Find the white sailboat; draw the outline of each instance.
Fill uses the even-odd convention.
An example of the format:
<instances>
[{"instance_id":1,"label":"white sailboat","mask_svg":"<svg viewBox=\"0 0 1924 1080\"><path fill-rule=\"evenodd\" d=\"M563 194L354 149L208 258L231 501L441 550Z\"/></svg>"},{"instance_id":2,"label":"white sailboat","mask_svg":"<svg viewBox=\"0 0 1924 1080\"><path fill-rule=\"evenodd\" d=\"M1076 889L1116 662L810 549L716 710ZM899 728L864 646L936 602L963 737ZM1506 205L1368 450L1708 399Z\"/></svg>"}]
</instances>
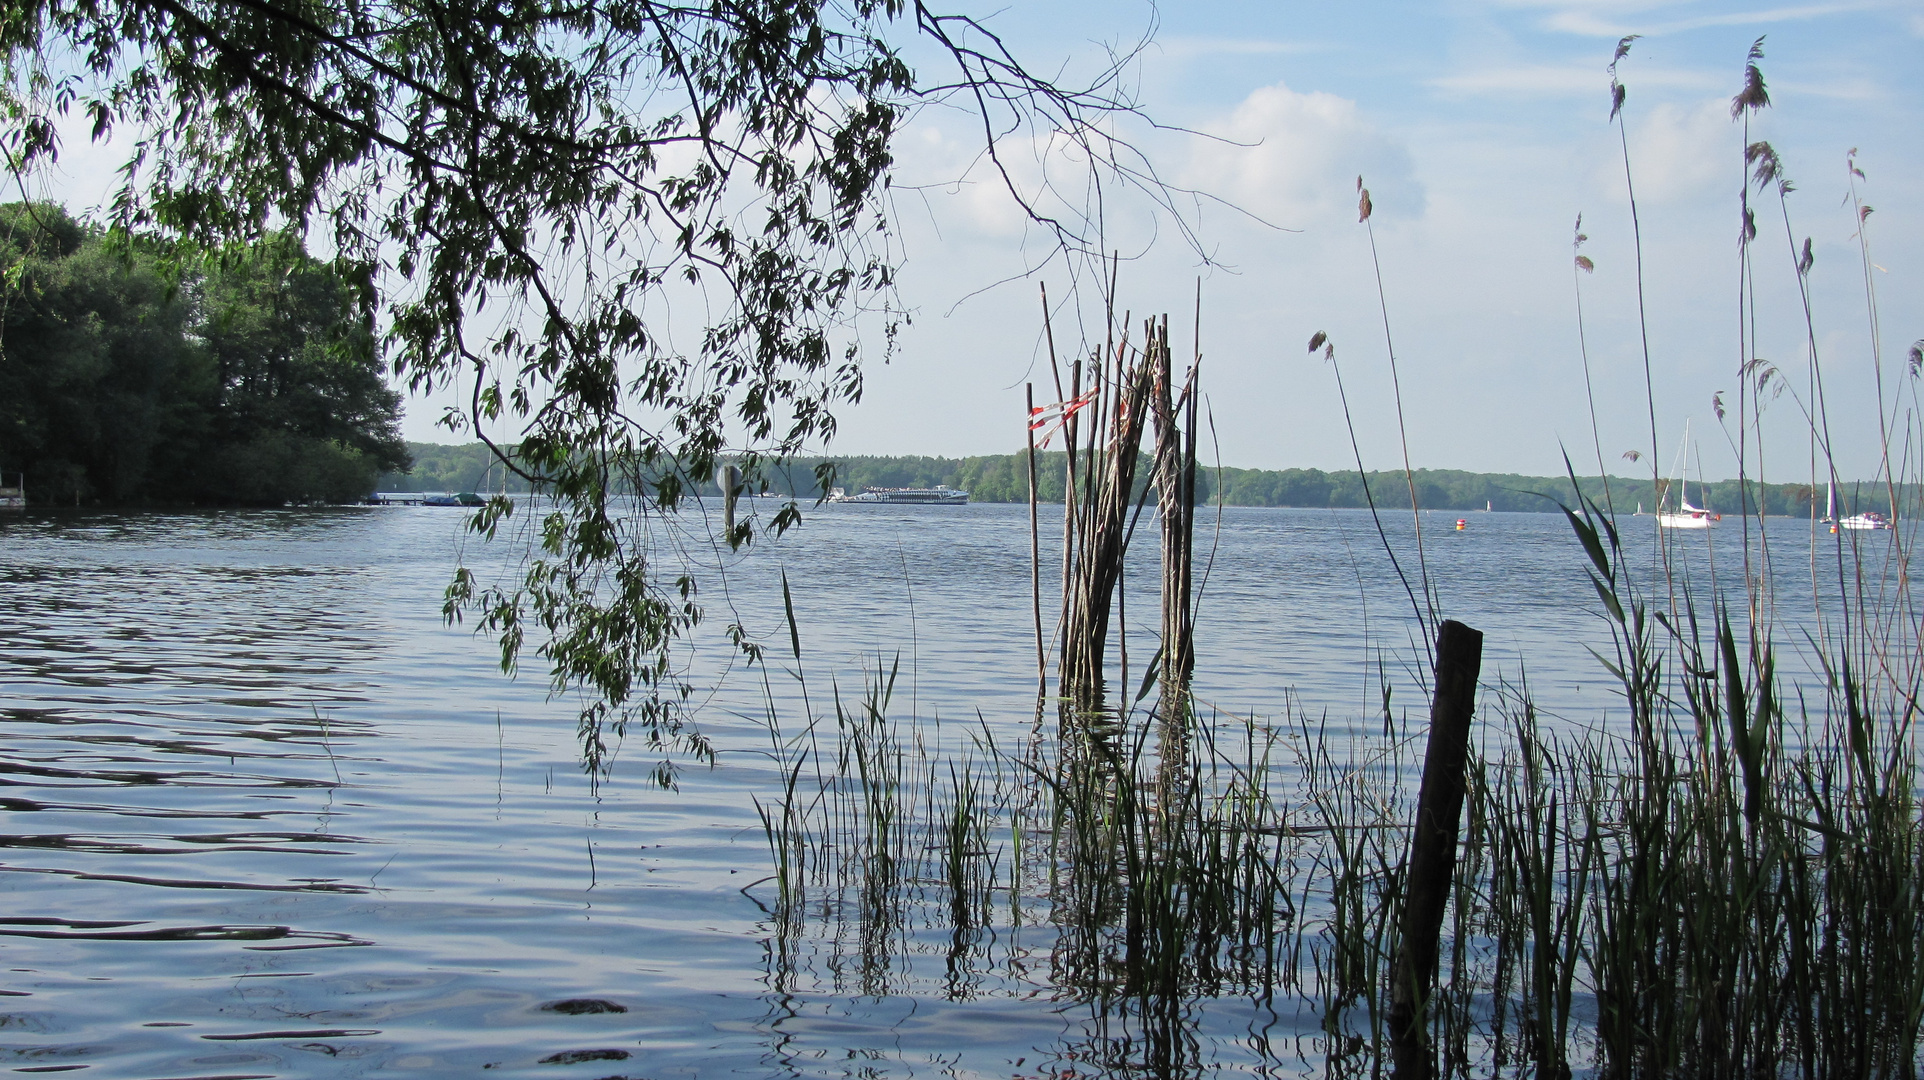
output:
<instances>
[{"instance_id":1,"label":"white sailboat","mask_svg":"<svg viewBox=\"0 0 1924 1080\"><path fill-rule=\"evenodd\" d=\"M1893 528L1893 522L1877 511L1869 511L1841 518L1836 517L1834 482L1827 486L1827 510L1824 521L1830 525L1833 533L1842 530L1858 531L1875 530L1887 530Z\"/></svg>"},{"instance_id":2,"label":"white sailboat","mask_svg":"<svg viewBox=\"0 0 1924 1080\"><path fill-rule=\"evenodd\" d=\"M1659 528L1682 529L1707 529L1720 517L1707 510L1693 506L1687 500L1680 498L1680 505L1678 510L1659 510L1655 515Z\"/></svg>"},{"instance_id":3,"label":"white sailboat","mask_svg":"<svg viewBox=\"0 0 1924 1080\"><path fill-rule=\"evenodd\" d=\"M1678 508L1670 510L1667 506L1669 492L1667 487L1660 495L1660 500L1654 516L1659 527L1666 529L1707 529L1721 517L1708 510L1691 505L1687 499L1687 483L1681 467L1672 471L1678 478L1676 482L1679 491ZM1688 447L1688 425L1679 452L1679 465L1681 466Z\"/></svg>"}]
</instances>

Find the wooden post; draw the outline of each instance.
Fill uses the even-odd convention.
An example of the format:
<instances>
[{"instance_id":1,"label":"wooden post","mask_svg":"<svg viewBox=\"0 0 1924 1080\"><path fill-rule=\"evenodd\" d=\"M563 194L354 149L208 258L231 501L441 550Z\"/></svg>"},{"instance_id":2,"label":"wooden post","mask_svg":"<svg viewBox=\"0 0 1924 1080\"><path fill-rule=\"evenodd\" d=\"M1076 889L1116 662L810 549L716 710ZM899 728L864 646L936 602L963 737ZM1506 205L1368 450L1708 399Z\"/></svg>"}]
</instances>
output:
<instances>
[{"instance_id":1,"label":"wooden post","mask_svg":"<svg viewBox=\"0 0 1924 1080\"><path fill-rule=\"evenodd\" d=\"M1459 622L1447 619L1439 626L1432 718L1415 824L1407 861L1399 948L1394 967L1389 1021L1395 1080L1430 1080L1435 1074L1435 1059L1427 1039L1427 1012L1438 963L1439 937L1452 882L1465 787L1468 742L1484 634Z\"/></svg>"},{"instance_id":2,"label":"wooden post","mask_svg":"<svg viewBox=\"0 0 1924 1080\"><path fill-rule=\"evenodd\" d=\"M1038 709L1047 694L1047 668L1040 599L1038 484L1035 438L1035 413L1033 383L1025 384L1028 410L1025 419L1027 434L1027 460L1031 555L1032 596L1036 652L1038 664Z\"/></svg>"}]
</instances>

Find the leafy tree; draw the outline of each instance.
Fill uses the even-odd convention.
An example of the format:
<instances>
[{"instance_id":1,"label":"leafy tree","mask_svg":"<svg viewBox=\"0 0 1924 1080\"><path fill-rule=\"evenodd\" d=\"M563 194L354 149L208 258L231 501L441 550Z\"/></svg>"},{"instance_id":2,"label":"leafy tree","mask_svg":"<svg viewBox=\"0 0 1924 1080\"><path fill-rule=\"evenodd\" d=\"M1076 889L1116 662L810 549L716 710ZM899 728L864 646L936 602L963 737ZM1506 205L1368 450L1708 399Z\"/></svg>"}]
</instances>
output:
<instances>
[{"instance_id":1,"label":"leafy tree","mask_svg":"<svg viewBox=\"0 0 1924 1080\"><path fill-rule=\"evenodd\" d=\"M29 490L57 501L264 503L350 501L366 494L380 470L407 466L407 452L398 435L399 396L384 383L370 325L354 311L353 295L329 267L307 256L293 238L280 234L209 257L148 238L83 226L53 204L0 205L0 264L7 272L0 294L0 470L27 472Z\"/></svg>"},{"instance_id":2,"label":"leafy tree","mask_svg":"<svg viewBox=\"0 0 1924 1080\"><path fill-rule=\"evenodd\" d=\"M29 491L45 492L57 499L126 501L141 498L155 462L200 425L196 389L206 385L206 374L184 333L192 311L161 272L152 252L136 246L113 250L54 205L11 204L0 208L0 258L6 269L0 334L0 468L26 471Z\"/></svg>"},{"instance_id":3,"label":"leafy tree","mask_svg":"<svg viewBox=\"0 0 1924 1080\"><path fill-rule=\"evenodd\" d=\"M520 583L488 589L462 571L448 591L451 618L470 611L499 639L510 670L531 630L558 689L585 688L596 701L581 716L584 747L598 761L604 724L640 718L652 739L704 748L681 724L669 645L701 619L692 580L663 577L650 562L650 533L726 449L750 470L834 433L833 409L860 396L860 340L892 341L894 254L886 216L892 141L909 109L946 98L978 111L992 162L1002 135L1038 130L1071 140L1125 183L1147 175L1103 120L1130 107L1116 92L1121 62L1070 90L1032 75L981 25L904 0L718 0L697 6L645 0L600 3L252 0L22 0L0 23L8 74L9 149L23 165L57 152L57 115L80 108L99 132L131 124L142 138L116 209L126 223L153 223L206 246L264 235L278 223L320 226L367 314L382 313L394 366L415 389L461 382L470 403L453 427L510 414L524 428L516 467L558 498ZM918 34L948 63L944 77L917 81L896 43ZM677 338L660 318L671 302L708 313L698 330ZM619 513L610 500L625 484L651 492L647 513ZM1026 200L1030 213L1073 245L1074 225ZM492 535L509 509L497 502L474 525Z\"/></svg>"},{"instance_id":4,"label":"leafy tree","mask_svg":"<svg viewBox=\"0 0 1924 1080\"><path fill-rule=\"evenodd\" d=\"M343 501L366 494L379 472L406 468L411 459L398 431L400 397L383 379L372 322L357 308L353 291L331 267L310 257L292 235L276 232L252 244L232 244L208 262L196 328L214 367L217 392L214 439L224 448L200 486L230 492L241 501Z\"/></svg>"}]
</instances>

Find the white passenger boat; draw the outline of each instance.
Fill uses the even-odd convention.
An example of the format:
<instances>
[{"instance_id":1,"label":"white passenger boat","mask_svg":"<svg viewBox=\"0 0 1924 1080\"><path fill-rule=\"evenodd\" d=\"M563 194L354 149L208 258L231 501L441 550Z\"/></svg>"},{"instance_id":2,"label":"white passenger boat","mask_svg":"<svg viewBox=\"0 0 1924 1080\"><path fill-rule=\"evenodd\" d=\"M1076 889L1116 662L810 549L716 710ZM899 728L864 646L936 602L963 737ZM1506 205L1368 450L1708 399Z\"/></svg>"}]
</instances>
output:
<instances>
[{"instance_id":1,"label":"white passenger boat","mask_svg":"<svg viewBox=\"0 0 1924 1080\"><path fill-rule=\"evenodd\" d=\"M863 505L933 505L952 506L967 505L970 492L941 485L929 488L915 487L892 488L868 487L858 494L850 495L842 488L831 489L827 502Z\"/></svg>"}]
</instances>

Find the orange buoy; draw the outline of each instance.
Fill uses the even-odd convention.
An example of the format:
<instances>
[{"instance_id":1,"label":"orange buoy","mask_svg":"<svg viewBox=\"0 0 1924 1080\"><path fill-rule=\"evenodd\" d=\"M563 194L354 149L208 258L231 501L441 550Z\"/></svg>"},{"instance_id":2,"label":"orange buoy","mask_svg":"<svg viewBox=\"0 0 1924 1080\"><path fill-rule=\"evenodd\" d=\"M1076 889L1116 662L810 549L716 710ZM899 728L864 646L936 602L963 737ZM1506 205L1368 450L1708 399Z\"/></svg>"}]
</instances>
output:
<instances>
[{"instance_id":1,"label":"orange buoy","mask_svg":"<svg viewBox=\"0 0 1924 1080\"><path fill-rule=\"evenodd\" d=\"M1459 518L1456 522L1455 526L1458 531L1464 531L1467 527L1467 519Z\"/></svg>"}]
</instances>

